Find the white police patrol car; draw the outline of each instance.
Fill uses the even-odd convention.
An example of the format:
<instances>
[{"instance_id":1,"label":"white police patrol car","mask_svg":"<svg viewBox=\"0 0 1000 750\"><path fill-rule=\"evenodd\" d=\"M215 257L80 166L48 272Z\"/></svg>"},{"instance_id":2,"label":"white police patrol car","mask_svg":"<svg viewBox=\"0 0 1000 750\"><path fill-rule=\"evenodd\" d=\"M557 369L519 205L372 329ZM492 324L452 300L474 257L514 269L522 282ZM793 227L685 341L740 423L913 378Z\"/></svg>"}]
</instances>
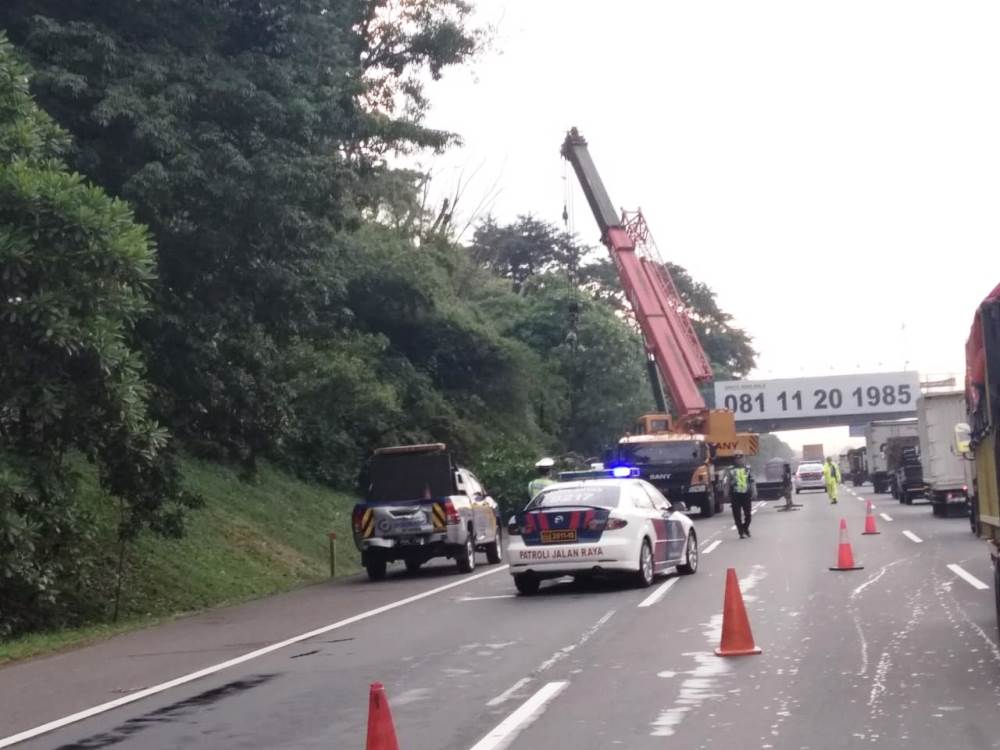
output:
<instances>
[{"instance_id":1,"label":"white police patrol car","mask_svg":"<svg viewBox=\"0 0 1000 750\"><path fill-rule=\"evenodd\" d=\"M698 566L698 542L693 522L649 483L637 478L638 470L618 466L614 469L561 473L559 482L545 488L522 511L511 518L508 527L508 561L515 585L523 595L537 592L542 580L570 575L577 577L625 575L644 588L652 584L655 575L674 567L683 574L694 574Z\"/></svg>"}]
</instances>

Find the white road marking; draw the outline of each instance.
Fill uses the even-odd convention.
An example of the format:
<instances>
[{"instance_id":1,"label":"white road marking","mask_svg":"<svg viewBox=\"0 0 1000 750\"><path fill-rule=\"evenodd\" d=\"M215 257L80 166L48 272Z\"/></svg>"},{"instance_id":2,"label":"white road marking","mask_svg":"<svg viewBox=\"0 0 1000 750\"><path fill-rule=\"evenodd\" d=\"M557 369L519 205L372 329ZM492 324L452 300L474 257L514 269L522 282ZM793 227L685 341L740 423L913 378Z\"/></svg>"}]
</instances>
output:
<instances>
[{"instance_id":1,"label":"white road marking","mask_svg":"<svg viewBox=\"0 0 1000 750\"><path fill-rule=\"evenodd\" d=\"M660 586L637 606L641 608L653 606L663 598L667 592L680 578L674 577L669 579Z\"/></svg>"},{"instance_id":2,"label":"white road marking","mask_svg":"<svg viewBox=\"0 0 1000 750\"><path fill-rule=\"evenodd\" d=\"M722 540L716 540L710 544L702 550L702 555L711 554L722 542Z\"/></svg>"},{"instance_id":3,"label":"white road marking","mask_svg":"<svg viewBox=\"0 0 1000 750\"><path fill-rule=\"evenodd\" d=\"M922 543L923 540L912 532L908 530L903 530L902 534L912 541L916 543Z\"/></svg>"},{"instance_id":4,"label":"white road marking","mask_svg":"<svg viewBox=\"0 0 1000 750\"><path fill-rule=\"evenodd\" d=\"M499 750L510 745L518 734L540 716L546 705L568 686L568 681L549 682L470 749L473 750Z\"/></svg>"},{"instance_id":5,"label":"white road marking","mask_svg":"<svg viewBox=\"0 0 1000 750\"><path fill-rule=\"evenodd\" d=\"M881 511L880 515L883 519L890 522L893 521L892 517L891 517L887 514Z\"/></svg>"},{"instance_id":6,"label":"white road marking","mask_svg":"<svg viewBox=\"0 0 1000 750\"><path fill-rule=\"evenodd\" d=\"M502 565L482 573L476 574L350 617L273 644L225 661L90 708L4 738L0 738L0 748L5 748L66 726L163 692L274 652L286 647L353 624L483 578L506 570L508 566Z\"/></svg>"},{"instance_id":7,"label":"white road marking","mask_svg":"<svg viewBox=\"0 0 1000 750\"><path fill-rule=\"evenodd\" d=\"M965 570L960 566L956 564L948 564L947 568L978 590L984 590L989 589L989 586Z\"/></svg>"},{"instance_id":8,"label":"white road marking","mask_svg":"<svg viewBox=\"0 0 1000 750\"><path fill-rule=\"evenodd\" d=\"M602 626L608 622L617 610L610 610L597 621L592 627L585 631L579 640L575 643L560 649L551 657L537 667L532 674L537 675L547 670L571 653L579 647L584 645L597 631Z\"/></svg>"},{"instance_id":9,"label":"white road marking","mask_svg":"<svg viewBox=\"0 0 1000 750\"><path fill-rule=\"evenodd\" d=\"M496 697L487 702L487 707L494 707L500 705L508 700L519 690L531 682L531 678L526 677L518 681L507 690Z\"/></svg>"},{"instance_id":10,"label":"white road marking","mask_svg":"<svg viewBox=\"0 0 1000 750\"><path fill-rule=\"evenodd\" d=\"M465 602L489 600L516 598L517 594L504 594L502 595L478 596L479 597L467 596L458 598L456 601L461 602Z\"/></svg>"}]
</instances>

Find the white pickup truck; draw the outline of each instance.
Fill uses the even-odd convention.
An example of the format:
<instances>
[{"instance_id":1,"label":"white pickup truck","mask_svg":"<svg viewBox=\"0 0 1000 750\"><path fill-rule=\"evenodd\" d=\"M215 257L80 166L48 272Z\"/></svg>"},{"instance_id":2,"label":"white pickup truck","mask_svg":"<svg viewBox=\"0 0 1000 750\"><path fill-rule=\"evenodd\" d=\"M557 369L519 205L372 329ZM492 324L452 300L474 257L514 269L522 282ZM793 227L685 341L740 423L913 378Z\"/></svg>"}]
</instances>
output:
<instances>
[{"instance_id":1,"label":"white pickup truck","mask_svg":"<svg viewBox=\"0 0 1000 750\"><path fill-rule=\"evenodd\" d=\"M503 549L498 506L471 472L455 465L445 444L428 444L382 448L375 451L367 467L365 501L355 506L352 516L353 536L370 580L380 580L385 577L388 563L403 560L408 571L414 572L430 559L440 557L454 559L460 572L470 572L476 567L475 551L484 551L490 564L500 563Z\"/></svg>"}]
</instances>

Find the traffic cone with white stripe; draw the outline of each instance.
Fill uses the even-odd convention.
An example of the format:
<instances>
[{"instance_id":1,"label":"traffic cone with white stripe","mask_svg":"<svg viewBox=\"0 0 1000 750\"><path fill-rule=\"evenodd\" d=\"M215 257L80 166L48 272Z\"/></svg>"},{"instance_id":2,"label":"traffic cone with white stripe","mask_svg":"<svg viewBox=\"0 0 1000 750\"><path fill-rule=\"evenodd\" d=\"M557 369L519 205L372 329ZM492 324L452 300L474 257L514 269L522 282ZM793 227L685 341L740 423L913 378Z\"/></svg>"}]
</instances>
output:
<instances>
[{"instance_id":1,"label":"traffic cone with white stripe","mask_svg":"<svg viewBox=\"0 0 1000 750\"><path fill-rule=\"evenodd\" d=\"M399 747L390 710L384 688L380 682L371 683L366 746L366 750L399 750Z\"/></svg>"},{"instance_id":2,"label":"traffic cone with white stripe","mask_svg":"<svg viewBox=\"0 0 1000 750\"><path fill-rule=\"evenodd\" d=\"M728 568L727 572L721 640L720 647L714 651L717 656L739 656L760 654L761 650L754 642L736 572L734 568Z\"/></svg>"},{"instance_id":3,"label":"traffic cone with white stripe","mask_svg":"<svg viewBox=\"0 0 1000 750\"><path fill-rule=\"evenodd\" d=\"M849 541L847 527L845 519L841 519L840 524L838 555L838 562L836 567L830 567L830 571L850 571L863 569L863 566L855 565L852 549Z\"/></svg>"},{"instance_id":4,"label":"traffic cone with white stripe","mask_svg":"<svg viewBox=\"0 0 1000 750\"><path fill-rule=\"evenodd\" d=\"M876 527L876 523L873 511L873 505L870 499L867 502L867 507L864 535L875 535L880 534Z\"/></svg>"}]
</instances>

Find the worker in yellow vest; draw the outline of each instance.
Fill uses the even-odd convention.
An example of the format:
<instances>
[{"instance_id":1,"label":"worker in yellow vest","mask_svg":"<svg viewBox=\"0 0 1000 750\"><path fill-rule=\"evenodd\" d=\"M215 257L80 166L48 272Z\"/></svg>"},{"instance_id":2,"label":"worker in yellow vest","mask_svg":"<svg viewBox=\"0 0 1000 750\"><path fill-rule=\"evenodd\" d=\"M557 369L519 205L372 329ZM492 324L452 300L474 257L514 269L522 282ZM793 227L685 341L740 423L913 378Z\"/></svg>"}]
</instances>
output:
<instances>
[{"instance_id":1,"label":"worker in yellow vest","mask_svg":"<svg viewBox=\"0 0 1000 750\"><path fill-rule=\"evenodd\" d=\"M839 468L833 461L832 457L828 456L823 468L823 473L827 491L831 504L835 504L838 502L837 497L838 486L841 479Z\"/></svg>"},{"instance_id":2,"label":"worker in yellow vest","mask_svg":"<svg viewBox=\"0 0 1000 750\"><path fill-rule=\"evenodd\" d=\"M729 468L725 476L725 482L735 523L740 539L748 538L751 536L749 528L752 516L751 506L755 491L755 482L752 472L745 464L744 457L741 452L737 452L734 457L736 464Z\"/></svg>"}]
</instances>

